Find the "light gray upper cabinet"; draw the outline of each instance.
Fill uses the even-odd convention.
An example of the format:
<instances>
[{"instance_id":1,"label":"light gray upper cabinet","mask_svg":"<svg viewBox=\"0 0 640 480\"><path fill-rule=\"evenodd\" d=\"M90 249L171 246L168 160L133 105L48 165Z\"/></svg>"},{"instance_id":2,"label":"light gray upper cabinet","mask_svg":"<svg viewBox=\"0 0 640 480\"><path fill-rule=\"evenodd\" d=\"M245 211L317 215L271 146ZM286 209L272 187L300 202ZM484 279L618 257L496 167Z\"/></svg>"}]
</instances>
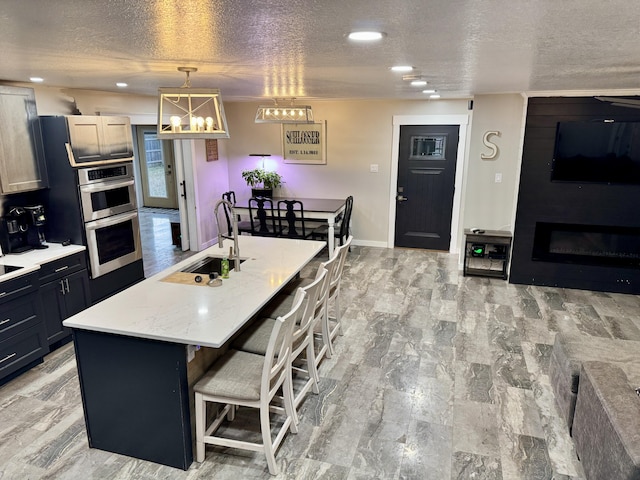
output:
<instances>
[{"instance_id":1,"label":"light gray upper cabinet","mask_svg":"<svg viewBox=\"0 0 640 480\"><path fill-rule=\"evenodd\" d=\"M46 188L48 184L40 125L36 108L34 89L0 85L0 189L2 193L8 194Z\"/></svg>"},{"instance_id":2,"label":"light gray upper cabinet","mask_svg":"<svg viewBox=\"0 0 640 480\"><path fill-rule=\"evenodd\" d=\"M73 154L72 163L85 166L105 160L128 159L133 159L133 143L129 117L93 116L81 116L66 116L69 131L70 147Z\"/></svg>"}]
</instances>

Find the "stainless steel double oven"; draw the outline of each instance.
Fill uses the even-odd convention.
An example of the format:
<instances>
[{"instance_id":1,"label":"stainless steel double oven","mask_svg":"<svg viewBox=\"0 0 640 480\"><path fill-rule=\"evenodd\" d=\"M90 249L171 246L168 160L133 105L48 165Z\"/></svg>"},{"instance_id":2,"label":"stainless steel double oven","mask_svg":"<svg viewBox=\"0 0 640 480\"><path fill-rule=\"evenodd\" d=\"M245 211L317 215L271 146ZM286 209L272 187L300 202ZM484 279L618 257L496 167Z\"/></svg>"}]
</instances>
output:
<instances>
[{"instance_id":1,"label":"stainless steel double oven","mask_svg":"<svg viewBox=\"0 0 640 480\"><path fill-rule=\"evenodd\" d=\"M139 223L136 200L132 161L77 169L81 206L92 278L96 278L141 259L142 255Z\"/></svg>"}]
</instances>

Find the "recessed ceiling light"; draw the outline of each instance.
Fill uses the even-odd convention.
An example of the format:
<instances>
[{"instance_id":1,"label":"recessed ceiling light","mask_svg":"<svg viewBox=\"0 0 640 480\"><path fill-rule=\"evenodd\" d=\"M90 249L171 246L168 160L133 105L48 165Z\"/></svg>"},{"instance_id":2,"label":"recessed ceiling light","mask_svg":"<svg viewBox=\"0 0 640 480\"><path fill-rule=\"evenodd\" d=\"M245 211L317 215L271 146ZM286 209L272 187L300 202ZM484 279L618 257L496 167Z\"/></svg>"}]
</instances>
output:
<instances>
[{"instance_id":1,"label":"recessed ceiling light","mask_svg":"<svg viewBox=\"0 0 640 480\"><path fill-rule=\"evenodd\" d=\"M45 80L41 77L37 77L33 76L35 77L30 77L30 81L36 83L40 83L44 81Z\"/></svg>"},{"instance_id":2,"label":"recessed ceiling light","mask_svg":"<svg viewBox=\"0 0 640 480\"><path fill-rule=\"evenodd\" d=\"M436 94L438 93L430 95L430 98L434 99L438 99L441 98L440 94Z\"/></svg>"},{"instance_id":3,"label":"recessed ceiling light","mask_svg":"<svg viewBox=\"0 0 640 480\"><path fill-rule=\"evenodd\" d=\"M427 85L427 81L423 80L413 80L412 82L411 80L411 85L414 86L425 86Z\"/></svg>"},{"instance_id":4,"label":"recessed ceiling light","mask_svg":"<svg viewBox=\"0 0 640 480\"><path fill-rule=\"evenodd\" d=\"M116 86L120 88L124 88L128 86L128 84L124 82L118 82L117 81Z\"/></svg>"},{"instance_id":5,"label":"recessed ceiling light","mask_svg":"<svg viewBox=\"0 0 640 480\"><path fill-rule=\"evenodd\" d=\"M427 94L432 94L436 93L436 90L434 89L426 89L421 92Z\"/></svg>"},{"instance_id":6,"label":"recessed ceiling light","mask_svg":"<svg viewBox=\"0 0 640 480\"><path fill-rule=\"evenodd\" d=\"M372 31L357 31L349 33L348 37L350 40L361 41L374 41L382 39L384 35L382 32Z\"/></svg>"},{"instance_id":7,"label":"recessed ceiling light","mask_svg":"<svg viewBox=\"0 0 640 480\"><path fill-rule=\"evenodd\" d=\"M391 69L392 71L397 72L408 72L412 71L414 67L410 66L402 65L398 65L400 66L392 66Z\"/></svg>"}]
</instances>

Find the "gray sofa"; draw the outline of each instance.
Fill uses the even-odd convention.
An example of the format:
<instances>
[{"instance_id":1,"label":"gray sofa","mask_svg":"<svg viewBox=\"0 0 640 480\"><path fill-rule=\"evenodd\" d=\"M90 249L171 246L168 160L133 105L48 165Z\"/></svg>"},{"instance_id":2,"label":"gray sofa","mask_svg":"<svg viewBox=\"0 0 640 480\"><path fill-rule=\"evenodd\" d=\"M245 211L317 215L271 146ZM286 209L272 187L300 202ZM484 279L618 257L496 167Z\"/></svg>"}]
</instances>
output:
<instances>
[{"instance_id":1,"label":"gray sofa","mask_svg":"<svg viewBox=\"0 0 640 480\"><path fill-rule=\"evenodd\" d=\"M587 479L607 479L636 480L640 479L640 399L631 385L622 369L610 363L596 362L583 362L580 376L580 386L574 416L572 434L577 454L581 461Z\"/></svg>"},{"instance_id":2,"label":"gray sofa","mask_svg":"<svg viewBox=\"0 0 640 480\"><path fill-rule=\"evenodd\" d=\"M635 341L596 337L574 333L558 333L555 338L549 365L549 375L557 406L571 431L578 390L581 365L586 361L598 361L610 363L621 367L631 382L640 386L640 342Z\"/></svg>"},{"instance_id":3,"label":"gray sofa","mask_svg":"<svg viewBox=\"0 0 640 480\"><path fill-rule=\"evenodd\" d=\"M640 384L640 342L595 337L578 334L558 333L556 337L549 364L549 376L557 405L570 430L587 479L592 480L610 479L623 480L640 480L640 399L635 390Z\"/></svg>"}]
</instances>

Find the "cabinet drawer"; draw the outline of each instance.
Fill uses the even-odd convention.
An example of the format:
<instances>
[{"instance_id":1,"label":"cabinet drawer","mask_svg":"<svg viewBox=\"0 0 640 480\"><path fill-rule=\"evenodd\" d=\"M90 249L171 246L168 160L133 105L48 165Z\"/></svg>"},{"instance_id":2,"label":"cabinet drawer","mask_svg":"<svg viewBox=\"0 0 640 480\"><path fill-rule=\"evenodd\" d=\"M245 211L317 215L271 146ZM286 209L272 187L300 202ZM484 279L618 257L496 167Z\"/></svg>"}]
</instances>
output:
<instances>
[{"instance_id":1,"label":"cabinet drawer","mask_svg":"<svg viewBox=\"0 0 640 480\"><path fill-rule=\"evenodd\" d=\"M31 320L37 321L38 309L37 297L34 295L30 295L19 298L12 302L4 304L0 309L0 341L4 340L22 330L26 329L32 324Z\"/></svg>"},{"instance_id":2,"label":"cabinet drawer","mask_svg":"<svg viewBox=\"0 0 640 480\"><path fill-rule=\"evenodd\" d=\"M4 308L4 304L9 301L27 294L36 292L39 287L38 272L34 270L34 272L9 280L0 283L0 310Z\"/></svg>"},{"instance_id":3,"label":"cabinet drawer","mask_svg":"<svg viewBox=\"0 0 640 480\"><path fill-rule=\"evenodd\" d=\"M55 279L86 268L86 257L85 252L81 252L41 265L39 272L39 277L42 284L55 280Z\"/></svg>"},{"instance_id":4,"label":"cabinet drawer","mask_svg":"<svg viewBox=\"0 0 640 480\"><path fill-rule=\"evenodd\" d=\"M48 346L42 325L38 324L26 330L20 332L4 341L0 342L0 379L27 365L34 360L43 357L48 351Z\"/></svg>"}]
</instances>

